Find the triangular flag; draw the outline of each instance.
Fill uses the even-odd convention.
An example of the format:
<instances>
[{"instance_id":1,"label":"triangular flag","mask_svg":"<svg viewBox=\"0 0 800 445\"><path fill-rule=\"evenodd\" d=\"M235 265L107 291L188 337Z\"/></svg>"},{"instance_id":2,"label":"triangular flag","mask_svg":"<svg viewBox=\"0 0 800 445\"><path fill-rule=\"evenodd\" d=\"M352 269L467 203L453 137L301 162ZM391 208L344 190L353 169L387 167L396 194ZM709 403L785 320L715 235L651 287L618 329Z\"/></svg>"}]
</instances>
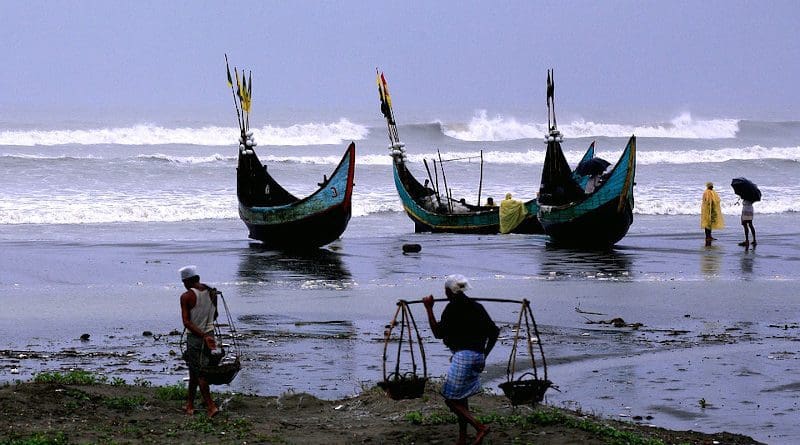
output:
<instances>
[{"instance_id":1,"label":"triangular flag","mask_svg":"<svg viewBox=\"0 0 800 445\"><path fill-rule=\"evenodd\" d=\"M225 54L226 66L227 78L228 86L231 87L233 86L232 81L231 74L229 68L228 60L227 58L227 54Z\"/></svg>"},{"instance_id":2,"label":"triangular flag","mask_svg":"<svg viewBox=\"0 0 800 445\"><path fill-rule=\"evenodd\" d=\"M388 86L383 73L382 72L380 76L381 80L383 89L384 100L390 108L392 106L391 102L391 98L388 90Z\"/></svg>"}]
</instances>

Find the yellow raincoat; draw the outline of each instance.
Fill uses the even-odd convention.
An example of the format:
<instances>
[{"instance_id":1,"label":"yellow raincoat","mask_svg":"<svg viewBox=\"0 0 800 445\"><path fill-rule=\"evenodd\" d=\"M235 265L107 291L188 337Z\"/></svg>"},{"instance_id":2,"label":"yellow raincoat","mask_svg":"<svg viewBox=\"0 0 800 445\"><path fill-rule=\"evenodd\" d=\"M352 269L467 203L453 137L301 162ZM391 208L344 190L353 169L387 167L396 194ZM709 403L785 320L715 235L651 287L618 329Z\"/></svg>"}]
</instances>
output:
<instances>
[{"instance_id":1,"label":"yellow raincoat","mask_svg":"<svg viewBox=\"0 0 800 445\"><path fill-rule=\"evenodd\" d=\"M724 228L724 218L722 213L719 195L713 190L713 189L707 188L703 195L701 209L701 228L715 230Z\"/></svg>"},{"instance_id":2,"label":"yellow raincoat","mask_svg":"<svg viewBox=\"0 0 800 445\"><path fill-rule=\"evenodd\" d=\"M505 199L500 203L499 214L499 224L500 232L504 234L508 233L515 229L525 218L527 214L527 210L522 201L512 199L511 193L507 193Z\"/></svg>"}]
</instances>

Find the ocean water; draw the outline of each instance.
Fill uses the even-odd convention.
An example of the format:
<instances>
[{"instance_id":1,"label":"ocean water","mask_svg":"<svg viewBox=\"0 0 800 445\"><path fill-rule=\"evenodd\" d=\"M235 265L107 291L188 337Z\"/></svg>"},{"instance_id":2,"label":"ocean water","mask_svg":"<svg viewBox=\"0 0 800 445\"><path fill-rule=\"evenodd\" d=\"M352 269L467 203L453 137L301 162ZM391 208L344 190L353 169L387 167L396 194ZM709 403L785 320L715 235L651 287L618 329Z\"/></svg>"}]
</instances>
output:
<instances>
[{"instance_id":1,"label":"ocean water","mask_svg":"<svg viewBox=\"0 0 800 445\"><path fill-rule=\"evenodd\" d=\"M89 224L123 222L138 223L237 218L235 190L237 128L218 122L113 124L107 116L103 121L56 119L42 127L0 120L0 164L4 173L0 181L0 224ZM669 122L624 123L580 121L562 123L565 156L574 165L591 142L596 141L597 155L614 163L631 134L638 136L635 215L698 215L700 197L707 181L714 182L723 202L723 212L733 216L741 212L729 180L743 175L759 185L764 199L755 206L757 214L791 214L800 210L800 182L793 180L800 171L800 122L767 122L726 119L697 120L685 113ZM412 170L421 180L428 176L421 160L466 158L446 164L445 172L454 196L475 203L481 185L482 200L491 195L497 199L510 192L519 199L533 198L538 188L544 154L543 136L547 124L478 112L467 122L400 123L399 133L407 148ZM333 170L349 141L355 141L357 150L356 186L353 201L354 218L402 210L391 179L391 166L385 126L378 120L363 123L346 115L336 119L273 125L252 120L259 156L282 186L299 196L310 194L323 175ZM479 184L481 151L484 159L483 183Z\"/></svg>"}]
</instances>

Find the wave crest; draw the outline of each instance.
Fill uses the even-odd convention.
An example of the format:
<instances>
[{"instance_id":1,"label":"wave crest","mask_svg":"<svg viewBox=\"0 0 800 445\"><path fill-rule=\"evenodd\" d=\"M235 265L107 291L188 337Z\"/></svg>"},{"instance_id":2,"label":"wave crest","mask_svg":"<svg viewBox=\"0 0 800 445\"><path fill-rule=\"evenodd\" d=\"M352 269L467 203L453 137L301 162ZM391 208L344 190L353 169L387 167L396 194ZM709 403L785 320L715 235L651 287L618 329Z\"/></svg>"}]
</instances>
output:
<instances>
[{"instance_id":1,"label":"wave crest","mask_svg":"<svg viewBox=\"0 0 800 445\"><path fill-rule=\"evenodd\" d=\"M209 146L228 146L237 144L239 130L235 127L208 126L200 128L170 128L149 124L142 124L128 127L106 128L79 130L12 130L0 131L0 145L19 146L47 146L73 144L78 145L150 145L183 144ZM364 139L369 133L367 128L343 118L337 122L296 124L286 127L277 127L269 125L253 129L257 141L262 145L278 145L291 146L340 144L347 141Z\"/></svg>"},{"instance_id":2,"label":"wave crest","mask_svg":"<svg viewBox=\"0 0 800 445\"><path fill-rule=\"evenodd\" d=\"M735 138L739 129L739 120L731 119L694 120L690 113L683 113L668 123L633 125L606 123L579 120L560 126L562 133L571 138L588 137L627 137L634 134L640 137L703 139ZM467 125L446 125L443 131L445 135L464 141L503 141L523 139L542 138L547 131L547 125L542 123L522 123L513 118L500 115L490 118L485 110L479 110Z\"/></svg>"}]
</instances>

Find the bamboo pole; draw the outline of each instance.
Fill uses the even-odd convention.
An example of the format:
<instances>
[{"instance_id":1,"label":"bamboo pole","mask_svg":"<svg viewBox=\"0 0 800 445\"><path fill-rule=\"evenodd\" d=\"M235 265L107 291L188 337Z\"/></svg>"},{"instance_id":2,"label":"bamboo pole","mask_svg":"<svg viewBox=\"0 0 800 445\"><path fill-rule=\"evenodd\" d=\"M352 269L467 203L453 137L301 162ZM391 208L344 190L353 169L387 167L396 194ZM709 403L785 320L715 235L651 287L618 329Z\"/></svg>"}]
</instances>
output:
<instances>
[{"instance_id":1,"label":"bamboo pole","mask_svg":"<svg viewBox=\"0 0 800 445\"><path fill-rule=\"evenodd\" d=\"M450 194L449 195L447 183L440 151L437 148L437 153L439 160L439 165L442 171L442 177L447 198L447 203L450 213L452 213L452 206Z\"/></svg>"},{"instance_id":2,"label":"bamboo pole","mask_svg":"<svg viewBox=\"0 0 800 445\"><path fill-rule=\"evenodd\" d=\"M477 205L480 206L481 204L482 181L483 179L483 166L484 162L483 157L483 151L481 148L480 155L480 172L479 185L478 192Z\"/></svg>"}]
</instances>

